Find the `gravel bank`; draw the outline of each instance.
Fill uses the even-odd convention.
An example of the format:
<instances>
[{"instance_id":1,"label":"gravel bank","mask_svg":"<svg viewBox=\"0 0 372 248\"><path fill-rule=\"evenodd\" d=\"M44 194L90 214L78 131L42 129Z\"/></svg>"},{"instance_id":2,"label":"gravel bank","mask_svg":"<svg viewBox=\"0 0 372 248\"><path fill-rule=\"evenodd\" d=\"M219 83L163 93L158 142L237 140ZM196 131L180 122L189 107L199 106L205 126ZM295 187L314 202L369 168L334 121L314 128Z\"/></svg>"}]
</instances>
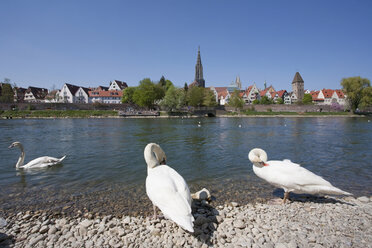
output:
<instances>
[{"instance_id":1,"label":"gravel bank","mask_svg":"<svg viewBox=\"0 0 372 248\"><path fill-rule=\"evenodd\" d=\"M0 220L5 227L0 227L0 247L209 247L263 247L267 248L304 247L372 247L372 197L361 197L357 198L349 197L338 200L334 198L310 198L303 202L297 201L284 205L273 205L269 203L259 203L240 206L234 202L221 206L214 207L205 201L193 201L193 211L195 218L194 234L188 233L170 221L163 219L153 220L149 217L135 217L125 216L121 218L110 216L94 216L88 213L73 217L55 217L43 212L21 212L15 215Z\"/></svg>"}]
</instances>

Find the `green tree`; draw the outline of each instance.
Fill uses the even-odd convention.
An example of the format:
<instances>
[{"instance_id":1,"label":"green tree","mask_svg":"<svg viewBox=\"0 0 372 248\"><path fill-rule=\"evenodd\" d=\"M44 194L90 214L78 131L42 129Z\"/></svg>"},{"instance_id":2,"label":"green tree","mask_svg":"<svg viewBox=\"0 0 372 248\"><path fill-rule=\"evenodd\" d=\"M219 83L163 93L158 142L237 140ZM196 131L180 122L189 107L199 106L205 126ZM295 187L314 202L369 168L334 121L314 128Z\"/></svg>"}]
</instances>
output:
<instances>
[{"instance_id":1,"label":"green tree","mask_svg":"<svg viewBox=\"0 0 372 248\"><path fill-rule=\"evenodd\" d=\"M363 109L368 106L372 106L372 87L366 87L365 89L364 87L362 94L362 98L359 105L361 109Z\"/></svg>"},{"instance_id":2,"label":"green tree","mask_svg":"<svg viewBox=\"0 0 372 248\"><path fill-rule=\"evenodd\" d=\"M356 77L342 78L341 84L343 88L344 93L347 95L347 99L349 102L351 108L354 112L358 107L361 102L363 97L363 91L365 92L369 92L369 90L364 90L365 88L369 88L370 86L370 80L366 78L362 78L360 76ZM368 95L367 97L364 101L363 99L363 104L366 104L368 101Z\"/></svg>"},{"instance_id":3,"label":"green tree","mask_svg":"<svg viewBox=\"0 0 372 248\"><path fill-rule=\"evenodd\" d=\"M165 88L166 84L166 80L164 76L162 76L158 83L158 85L164 88Z\"/></svg>"},{"instance_id":4,"label":"green tree","mask_svg":"<svg viewBox=\"0 0 372 248\"><path fill-rule=\"evenodd\" d=\"M312 104L312 98L311 94L304 94L304 96L302 100L303 105L304 104L308 104L306 105Z\"/></svg>"},{"instance_id":5,"label":"green tree","mask_svg":"<svg viewBox=\"0 0 372 248\"><path fill-rule=\"evenodd\" d=\"M1 102L6 103L10 103L14 101L14 93L12 88L10 84L9 81L4 80L4 82L8 82L9 83L3 83L1 89L0 103Z\"/></svg>"},{"instance_id":6,"label":"green tree","mask_svg":"<svg viewBox=\"0 0 372 248\"><path fill-rule=\"evenodd\" d=\"M168 91L169 88L174 87L173 83L169 80L167 78L165 88L165 92Z\"/></svg>"},{"instance_id":7,"label":"green tree","mask_svg":"<svg viewBox=\"0 0 372 248\"><path fill-rule=\"evenodd\" d=\"M263 104L268 105L273 103L272 99L269 99L266 95L262 97L260 101L260 104Z\"/></svg>"},{"instance_id":8,"label":"green tree","mask_svg":"<svg viewBox=\"0 0 372 248\"><path fill-rule=\"evenodd\" d=\"M144 78L146 79L141 80L139 84L133 95L133 99L134 103L140 106L145 107L151 108L152 107L156 104L156 102L164 97L164 91L162 87L153 83L149 78Z\"/></svg>"},{"instance_id":9,"label":"green tree","mask_svg":"<svg viewBox=\"0 0 372 248\"><path fill-rule=\"evenodd\" d=\"M276 103L279 104L284 104L284 100L282 98L278 98Z\"/></svg>"},{"instance_id":10,"label":"green tree","mask_svg":"<svg viewBox=\"0 0 372 248\"><path fill-rule=\"evenodd\" d=\"M252 103L253 104L260 104L260 100L259 99L255 99Z\"/></svg>"},{"instance_id":11,"label":"green tree","mask_svg":"<svg viewBox=\"0 0 372 248\"><path fill-rule=\"evenodd\" d=\"M124 89L121 101L123 102L121 103L134 103L133 96L137 88L138 87L128 87Z\"/></svg>"},{"instance_id":12,"label":"green tree","mask_svg":"<svg viewBox=\"0 0 372 248\"><path fill-rule=\"evenodd\" d=\"M185 81L184 88L185 92L189 91L188 90L188 86L186 82Z\"/></svg>"},{"instance_id":13,"label":"green tree","mask_svg":"<svg viewBox=\"0 0 372 248\"><path fill-rule=\"evenodd\" d=\"M165 95L165 96L161 102L161 105L165 107L170 111L179 110L186 105L186 93L183 88L177 88L173 86L171 86L167 91Z\"/></svg>"},{"instance_id":14,"label":"green tree","mask_svg":"<svg viewBox=\"0 0 372 248\"><path fill-rule=\"evenodd\" d=\"M159 86L164 89L164 93L165 92L172 86L174 86L172 82L169 80L164 78L166 77L162 76L158 83Z\"/></svg>"},{"instance_id":15,"label":"green tree","mask_svg":"<svg viewBox=\"0 0 372 248\"><path fill-rule=\"evenodd\" d=\"M233 92L229 101L229 104L227 105L234 107L235 109L239 108L240 110L244 105L244 101L241 96L240 98L240 94L239 90L234 90L234 92Z\"/></svg>"},{"instance_id":16,"label":"green tree","mask_svg":"<svg viewBox=\"0 0 372 248\"><path fill-rule=\"evenodd\" d=\"M192 86L194 87L190 87L187 92L187 101L190 106L197 107L202 106L204 98L204 88L196 86Z\"/></svg>"},{"instance_id":17,"label":"green tree","mask_svg":"<svg viewBox=\"0 0 372 248\"><path fill-rule=\"evenodd\" d=\"M211 90L207 88L204 89L204 94L203 105L209 107L213 107L218 105L218 103L216 101L216 97L212 90Z\"/></svg>"}]
</instances>

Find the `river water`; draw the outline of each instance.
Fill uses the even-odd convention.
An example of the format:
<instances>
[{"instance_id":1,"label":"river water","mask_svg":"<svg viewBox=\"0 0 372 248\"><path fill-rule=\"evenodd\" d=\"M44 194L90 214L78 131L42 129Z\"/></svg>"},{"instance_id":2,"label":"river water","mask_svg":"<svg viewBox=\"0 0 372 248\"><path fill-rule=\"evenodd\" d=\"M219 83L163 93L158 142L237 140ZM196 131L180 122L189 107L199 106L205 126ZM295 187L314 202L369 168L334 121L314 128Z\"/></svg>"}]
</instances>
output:
<instances>
[{"instance_id":1,"label":"river water","mask_svg":"<svg viewBox=\"0 0 372 248\"><path fill-rule=\"evenodd\" d=\"M323 177L334 185L357 196L372 194L372 122L365 118L326 117L288 118L257 118L128 119L32 119L0 120L0 214L5 215L27 210L46 210L56 213L76 213L77 210L119 215L124 214L147 214L151 209L151 202L147 199L144 187L147 169L143 156L143 150L147 143L154 142L159 144L166 153L168 164L180 173L188 183L192 192L205 187L211 191L217 203L232 201L243 203L265 200L274 196L281 196L282 192L269 185L254 175L251 164L247 157L248 152L255 147L263 148L267 152L269 159L277 160L289 159ZM20 154L19 148L7 149L13 141L20 141L24 146L26 154L25 162L40 156L66 157L62 165L41 170L31 171L17 171L14 167Z\"/></svg>"}]
</instances>

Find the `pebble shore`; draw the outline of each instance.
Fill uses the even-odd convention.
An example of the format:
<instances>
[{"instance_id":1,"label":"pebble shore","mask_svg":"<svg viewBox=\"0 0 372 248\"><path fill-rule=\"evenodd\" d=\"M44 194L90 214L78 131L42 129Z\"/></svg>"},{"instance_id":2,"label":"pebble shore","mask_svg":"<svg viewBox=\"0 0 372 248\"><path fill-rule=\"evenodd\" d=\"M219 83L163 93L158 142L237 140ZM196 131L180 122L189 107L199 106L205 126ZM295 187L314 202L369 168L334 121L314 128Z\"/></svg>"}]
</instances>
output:
<instances>
[{"instance_id":1,"label":"pebble shore","mask_svg":"<svg viewBox=\"0 0 372 248\"><path fill-rule=\"evenodd\" d=\"M140 216L136 217L124 216L120 218L112 216L100 216L87 213L72 217L56 217L43 212L23 212L10 216L0 218L0 247L148 247L263 247L267 248L304 247L372 247L372 197L354 197L337 198L328 197L322 198L310 198L291 202L284 205L276 205L269 203L261 203L241 205L235 202L215 207L206 200L199 201L193 200L194 227L195 233L188 233L169 220Z\"/></svg>"}]
</instances>

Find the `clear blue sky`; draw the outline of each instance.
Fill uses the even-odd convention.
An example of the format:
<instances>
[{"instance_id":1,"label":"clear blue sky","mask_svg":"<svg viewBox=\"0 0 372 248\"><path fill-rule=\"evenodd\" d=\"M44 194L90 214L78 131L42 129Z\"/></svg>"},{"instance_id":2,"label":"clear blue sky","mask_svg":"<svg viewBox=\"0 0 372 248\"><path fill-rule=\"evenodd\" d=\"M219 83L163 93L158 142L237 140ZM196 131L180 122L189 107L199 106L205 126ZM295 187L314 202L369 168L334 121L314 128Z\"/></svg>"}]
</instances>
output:
<instances>
[{"instance_id":1,"label":"clear blue sky","mask_svg":"<svg viewBox=\"0 0 372 248\"><path fill-rule=\"evenodd\" d=\"M163 74L177 86L192 82L194 78L197 49L200 44L206 86L227 86L239 74L244 88L255 82L261 89L265 80L277 90L284 89L291 90L291 83L296 71L300 72L305 82L305 89L340 88L340 81L343 77L360 76L372 79L372 1L217 1L91 1L57 1L51 0L35 1L1 0L0 5L1 14L0 29L0 80L6 77L21 87L33 86L51 88L54 84L58 89L65 83L87 86L107 85L113 79L123 80L133 87L146 76L157 82Z\"/></svg>"}]
</instances>

